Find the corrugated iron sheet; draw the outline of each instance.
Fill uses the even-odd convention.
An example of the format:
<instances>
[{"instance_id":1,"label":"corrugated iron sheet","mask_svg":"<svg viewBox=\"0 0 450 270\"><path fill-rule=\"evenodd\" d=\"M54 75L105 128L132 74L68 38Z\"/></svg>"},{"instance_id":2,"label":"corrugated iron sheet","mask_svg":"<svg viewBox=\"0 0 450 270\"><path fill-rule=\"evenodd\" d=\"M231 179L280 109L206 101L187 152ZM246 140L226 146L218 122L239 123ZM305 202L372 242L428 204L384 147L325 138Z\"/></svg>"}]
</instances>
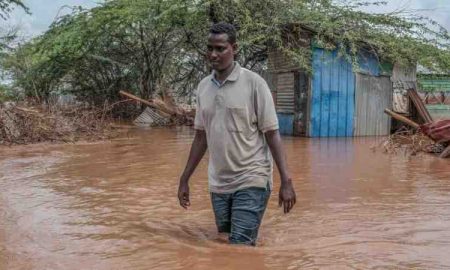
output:
<instances>
[{"instance_id":1,"label":"corrugated iron sheet","mask_svg":"<svg viewBox=\"0 0 450 270\"><path fill-rule=\"evenodd\" d=\"M392 81L395 82L399 81L408 82L416 82L417 78L416 71L416 67L415 65L409 66L402 66L398 64L395 64L393 69L392 76Z\"/></svg>"},{"instance_id":2,"label":"corrugated iron sheet","mask_svg":"<svg viewBox=\"0 0 450 270\"><path fill-rule=\"evenodd\" d=\"M145 107L147 108L134 120L134 124L140 126L162 126L167 125L170 123L170 119L161 115L155 110L149 107Z\"/></svg>"},{"instance_id":3,"label":"corrugated iron sheet","mask_svg":"<svg viewBox=\"0 0 450 270\"><path fill-rule=\"evenodd\" d=\"M277 112L288 113L294 113L295 98L294 97L294 89L295 83L294 72L287 72L285 73L281 73L277 74L277 95L276 104Z\"/></svg>"},{"instance_id":4,"label":"corrugated iron sheet","mask_svg":"<svg viewBox=\"0 0 450 270\"><path fill-rule=\"evenodd\" d=\"M313 48L313 69L311 107L310 126L309 132L311 137L353 136L353 125L355 84L355 80L351 64L343 58L338 57L336 51L330 52L320 48Z\"/></svg>"},{"instance_id":5,"label":"corrugated iron sheet","mask_svg":"<svg viewBox=\"0 0 450 270\"><path fill-rule=\"evenodd\" d=\"M281 133L279 134L292 136L293 135L294 127L293 128L294 120L294 114L286 113L277 113L277 115L279 123L279 132Z\"/></svg>"},{"instance_id":6,"label":"corrugated iron sheet","mask_svg":"<svg viewBox=\"0 0 450 270\"><path fill-rule=\"evenodd\" d=\"M392 83L389 77L382 76L377 77L356 73L356 102L355 123L354 136L375 136L390 135L390 118L383 112L384 108L391 108L392 104L392 94L393 96Z\"/></svg>"}]
</instances>

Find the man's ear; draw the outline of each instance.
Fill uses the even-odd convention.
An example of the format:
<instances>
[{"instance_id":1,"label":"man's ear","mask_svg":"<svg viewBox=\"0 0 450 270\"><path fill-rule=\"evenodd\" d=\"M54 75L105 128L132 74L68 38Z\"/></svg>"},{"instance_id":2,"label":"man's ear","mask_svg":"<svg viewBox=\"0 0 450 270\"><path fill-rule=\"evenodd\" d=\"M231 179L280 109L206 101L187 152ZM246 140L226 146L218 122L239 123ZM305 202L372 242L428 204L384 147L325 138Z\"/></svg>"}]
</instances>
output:
<instances>
[{"instance_id":1,"label":"man's ear","mask_svg":"<svg viewBox=\"0 0 450 270\"><path fill-rule=\"evenodd\" d=\"M234 55L237 55L238 51L238 45L239 44L236 43L232 44L233 52Z\"/></svg>"}]
</instances>

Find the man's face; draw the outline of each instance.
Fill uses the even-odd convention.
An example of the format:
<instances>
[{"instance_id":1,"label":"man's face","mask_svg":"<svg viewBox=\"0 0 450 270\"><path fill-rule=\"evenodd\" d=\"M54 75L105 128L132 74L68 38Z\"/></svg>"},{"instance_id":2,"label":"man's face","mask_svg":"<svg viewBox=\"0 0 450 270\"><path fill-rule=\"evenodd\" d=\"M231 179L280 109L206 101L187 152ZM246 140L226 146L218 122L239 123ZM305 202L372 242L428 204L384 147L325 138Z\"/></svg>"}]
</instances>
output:
<instances>
[{"instance_id":1,"label":"man's face","mask_svg":"<svg viewBox=\"0 0 450 270\"><path fill-rule=\"evenodd\" d=\"M207 51L207 57L213 69L217 71L222 71L228 68L232 64L234 60L234 56L236 52L237 44L231 44L228 40L228 34L210 34L208 38Z\"/></svg>"}]
</instances>

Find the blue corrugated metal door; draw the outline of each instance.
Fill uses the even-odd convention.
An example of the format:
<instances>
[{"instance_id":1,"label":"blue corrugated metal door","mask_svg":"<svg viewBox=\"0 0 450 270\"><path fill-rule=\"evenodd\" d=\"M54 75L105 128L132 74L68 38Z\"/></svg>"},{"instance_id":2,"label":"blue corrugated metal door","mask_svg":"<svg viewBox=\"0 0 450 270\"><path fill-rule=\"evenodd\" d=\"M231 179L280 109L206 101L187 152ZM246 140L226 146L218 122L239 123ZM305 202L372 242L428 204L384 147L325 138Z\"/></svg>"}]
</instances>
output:
<instances>
[{"instance_id":1,"label":"blue corrugated metal door","mask_svg":"<svg viewBox=\"0 0 450 270\"><path fill-rule=\"evenodd\" d=\"M353 135L353 120L355 101L354 102L355 89L354 76L351 64L343 58L337 56L337 51L329 51L319 48L313 48L313 72L311 102L310 133L310 137L340 137Z\"/></svg>"},{"instance_id":2,"label":"blue corrugated metal door","mask_svg":"<svg viewBox=\"0 0 450 270\"><path fill-rule=\"evenodd\" d=\"M293 131L294 115L289 113L277 113L277 115L279 123L279 132L281 133L279 134L292 136L293 135Z\"/></svg>"}]
</instances>

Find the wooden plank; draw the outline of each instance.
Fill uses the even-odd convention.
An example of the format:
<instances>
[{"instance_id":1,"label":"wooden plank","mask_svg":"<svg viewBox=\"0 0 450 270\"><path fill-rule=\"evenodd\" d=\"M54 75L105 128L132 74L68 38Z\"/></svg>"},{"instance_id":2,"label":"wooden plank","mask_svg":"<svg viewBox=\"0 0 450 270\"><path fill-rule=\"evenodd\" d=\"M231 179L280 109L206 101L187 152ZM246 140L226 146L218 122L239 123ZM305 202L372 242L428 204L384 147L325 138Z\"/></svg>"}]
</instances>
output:
<instances>
[{"instance_id":1,"label":"wooden plank","mask_svg":"<svg viewBox=\"0 0 450 270\"><path fill-rule=\"evenodd\" d=\"M171 115L175 114L175 112L170 110L169 109L157 106L153 103L151 102L138 97L130 93L123 91L119 91L119 94L134 100L142 103L154 109L156 109L165 113L169 115Z\"/></svg>"},{"instance_id":2,"label":"wooden plank","mask_svg":"<svg viewBox=\"0 0 450 270\"><path fill-rule=\"evenodd\" d=\"M384 111L384 112L397 120L406 124L414 128L419 128L419 124L418 124L411 120L405 117L390 110L386 108Z\"/></svg>"},{"instance_id":3,"label":"wooden plank","mask_svg":"<svg viewBox=\"0 0 450 270\"><path fill-rule=\"evenodd\" d=\"M425 106L425 105L415 89L408 89L407 92L409 97L416 108L418 112L420 117L422 118L425 123L429 123L433 121L431 116Z\"/></svg>"}]
</instances>

